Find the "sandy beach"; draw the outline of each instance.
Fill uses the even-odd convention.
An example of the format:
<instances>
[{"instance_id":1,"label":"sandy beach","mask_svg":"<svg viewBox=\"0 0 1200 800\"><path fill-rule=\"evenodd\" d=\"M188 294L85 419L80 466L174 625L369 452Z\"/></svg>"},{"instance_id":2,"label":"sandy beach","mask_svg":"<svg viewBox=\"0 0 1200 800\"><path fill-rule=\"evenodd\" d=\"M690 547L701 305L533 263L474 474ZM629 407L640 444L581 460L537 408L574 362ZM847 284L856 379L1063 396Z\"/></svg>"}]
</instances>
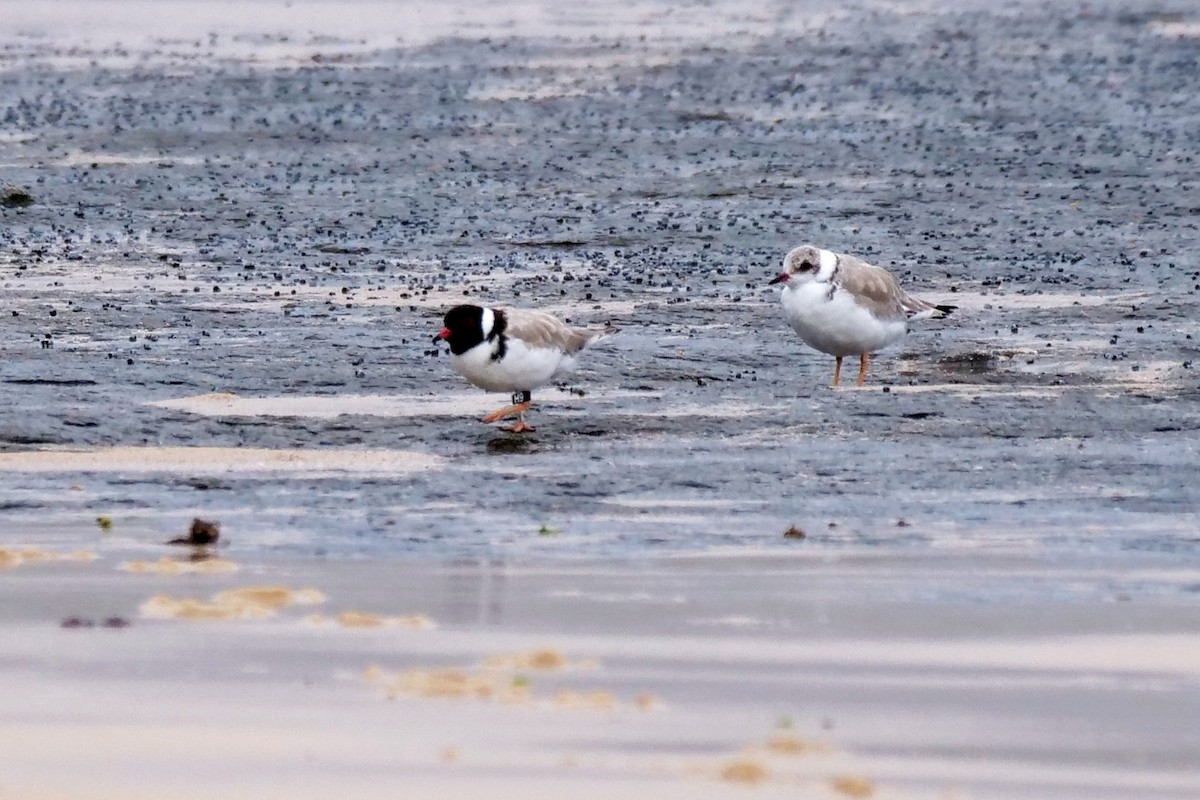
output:
<instances>
[{"instance_id":1,"label":"sandy beach","mask_svg":"<svg viewBox=\"0 0 1200 800\"><path fill-rule=\"evenodd\" d=\"M959 555L904 557L864 554L682 558L655 562L533 565L350 562L315 559L258 560L205 572L176 572L155 559L133 573L118 559L22 565L4 574L5 687L1 703L6 797L326 797L341 793L374 796L400 791L421 796L610 796L617 791L658 796L869 797L1187 797L1195 795L1197 634L1191 609L1176 602L1121 599L1034 600L1052 585L1094 586L1121 580L1120 569L1056 570L1027 558L988 559L990 575L980 575L977 560ZM280 605L270 593L264 615L240 610L211 618L155 613L150 598L210 598L225 590L283 586L308 598ZM961 599L989 584L1025 587L1026 598L1013 602ZM95 626L59 627L72 618Z\"/></svg>"},{"instance_id":2,"label":"sandy beach","mask_svg":"<svg viewBox=\"0 0 1200 800\"><path fill-rule=\"evenodd\" d=\"M1200 796L1200 417L1197 228L1200 14L1164 3L645 2L580 5L333 1L0 0L0 760L0 799L389 798L1194 798ZM771 280L788 249L807 240L888 266L914 294L958 309L876 357L867 387L828 388L833 359L804 347L782 320ZM446 309L461 301L539 307L579 324L617 326L570 380L537 392L533 435L512 437L478 419L505 399L469 388L430 342ZM196 518L219 524L217 545L170 546Z\"/></svg>"}]
</instances>

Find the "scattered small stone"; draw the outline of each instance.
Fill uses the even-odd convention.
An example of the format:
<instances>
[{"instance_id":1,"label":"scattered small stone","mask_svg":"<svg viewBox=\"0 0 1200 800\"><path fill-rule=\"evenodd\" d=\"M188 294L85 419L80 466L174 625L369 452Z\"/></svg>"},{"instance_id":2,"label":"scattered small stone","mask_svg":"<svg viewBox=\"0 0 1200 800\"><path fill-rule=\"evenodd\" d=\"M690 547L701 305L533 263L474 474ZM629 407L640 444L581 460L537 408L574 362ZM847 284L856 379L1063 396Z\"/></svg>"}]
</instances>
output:
<instances>
[{"instance_id":1,"label":"scattered small stone","mask_svg":"<svg viewBox=\"0 0 1200 800\"><path fill-rule=\"evenodd\" d=\"M68 629L91 628L95 626L92 620L75 616L72 616L65 619L61 622L62 629Z\"/></svg>"},{"instance_id":2,"label":"scattered small stone","mask_svg":"<svg viewBox=\"0 0 1200 800\"><path fill-rule=\"evenodd\" d=\"M201 546L215 544L219 538L219 527L217 523L207 521L197 517L192 520L188 536L169 540L167 544L178 545Z\"/></svg>"},{"instance_id":3,"label":"scattered small stone","mask_svg":"<svg viewBox=\"0 0 1200 800\"><path fill-rule=\"evenodd\" d=\"M896 523L896 527L904 528L912 526L910 522L903 518L899 518Z\"/></svg>"},{"instance_id":4,"label":"scattered small stone","mask_svg":"<svg viewBox=\"0 0 1200 800\"><path fill-rule=\"evenodd\" d=\"M106 533L112 530L113 526L113 521L111 517L107 516L100 516L96 518L96 523L101 530Z\"/></svg>"},{"instance_id":5,"label":"scattered small stone","mask_svg":"<svg viewBox=\"0 0 1200 800\"><path fill-rule=\"evenodd\" d=\"M109 617L103 621L102 626L111 629L121 629L129 627L131 623L126 619L119 617Z\"/></svg>"},{"instance_id":6,"label":"scattered small stone","mask_svg":"<svg viewBox=\"0 0 1200 800\"><path fill-rule=\"evenodd\" d=\"M34 203L34 197L28 188L22 186L10 185L0 190L0 205L6 208L21 208L29 206Z\"/></svg>"},{"instance_id":7,"label":"scattered small stone","mask_svg":"<svg viewBox=\"0 0 1200 800\"><path fill-rule=\"evenodd\" d=\"M788 539L803 539L807 538L806 532L802 529L794 525L792 525L784 531L783 538Z\"/></svg>"}]
</instances>

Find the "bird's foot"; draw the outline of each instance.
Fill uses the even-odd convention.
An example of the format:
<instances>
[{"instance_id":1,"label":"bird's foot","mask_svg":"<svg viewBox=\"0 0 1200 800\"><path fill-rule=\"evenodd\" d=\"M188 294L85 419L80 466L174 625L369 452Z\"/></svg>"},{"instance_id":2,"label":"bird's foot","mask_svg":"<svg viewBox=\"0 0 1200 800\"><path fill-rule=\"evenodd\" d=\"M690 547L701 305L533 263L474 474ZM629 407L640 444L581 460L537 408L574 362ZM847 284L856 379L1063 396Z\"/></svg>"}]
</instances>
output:
<instances>
[{"instance_id":1,"label":"bird's foot","mask_svg":"<svg viewBox=\"0 0 1200 800\"><path fill-rule=\"evenodd\" d=\"M501 428L501 430L512 433L533 433L536 429L531 425L520 419L518 422L510 426L505 426Z\"/></svg>"},{"instance_id":2,"label":"bird's foot","mask_svg":"<svg viewBox=\"0 0 1200 800\"><path fill-rule=\"evenodd\" d=\"M513 416L520 416L530 409L531 403L527 401L520 403L511 405L485 415L482 419L483 422L490 423Z\"/></svg>"}]
</instances>

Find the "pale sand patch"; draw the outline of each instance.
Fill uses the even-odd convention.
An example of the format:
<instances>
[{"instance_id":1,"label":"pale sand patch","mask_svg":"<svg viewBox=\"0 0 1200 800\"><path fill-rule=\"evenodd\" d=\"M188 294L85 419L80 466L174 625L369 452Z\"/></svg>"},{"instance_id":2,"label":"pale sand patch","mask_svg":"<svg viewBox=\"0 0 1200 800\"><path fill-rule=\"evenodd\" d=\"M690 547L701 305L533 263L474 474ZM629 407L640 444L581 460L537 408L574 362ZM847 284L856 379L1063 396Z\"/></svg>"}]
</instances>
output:
<instances>
[{"instance_id":1,"label":"pale sand patch","mask_svg":"<svg viewBox=\"0 0 1200 800\"><path fill-rule=\"evenodd\" d=\"M1155 21L1150 24L1149 29L1154 33L1163 37L1176 38L1200 38L1200 22L1190 21Z\"/></svg>"},{"instance_id":2,"label":"pale sand patch","mask_svg":"<svg viewBox=\"0 0 1200 800\"><path fill-rule=\"evenodd\" d=\"M692 417L697 418L721 418L741 416L759 416L770 412L784 410L788 407L781 403L769 404L756 403L726 402L727 403L684 404L635 410L631 409L622 409L621 413L633 416L646 416L658 418Z\"/></svg>"},{"instance_id":3,"label":"pale sand patch","mask_svg":"<svg viewBox=\"0 0 1200 800\"><path fill-rule=\"evenodd\" d=\"M735 4L704 5L701 13L643 0L635 0L615 10L607 5L553 5L540 2L488 3L451 3L417 0L403 3L339 2L332 0L239 3L228 0L177 0L166 7L152 0L126 0L99 3L86 0L58 0L52 3L31 3L2 0L0 13L8 29L26 37L52 38L62 46L116 47L102 54L107 62L145 58L155 52L141 49L153 43L197 44L208 57L238 58L260 64L310 62L314 53L365 53L398 45L421 46L448 37L478 38L522 35L537 38L585 35L606 38L640 37L654 50L675 51L690 44L708 44L715 37L731 40L811 32L836 15L820 9L783 15L771 0L748 0ZM86 65L96 56L86 50L72 56Z\"/></svg>"},{"instance_id":4,"label":"pale sand patch","mask_svg":"<svg viewBox=\"0 0 1200 800\"><path fill-rule=\"evenodd\" d=\"M456 417L482 415L505 401L506 395L479 391L446 393L434 397L411 394L379 395L356 395L348 394L309 396L247 397L221 392L151 402L149 405L205 416L226 417L296 417L328 419L346 415L360 415L399 418L428 417ZM698 417L721 417L738 414L754 414L782 406L764 406L745 403L662 405L662 394L657 392L615 391L580 396L557 390L546 390L535 398L535 408L541 403L582 408L594 405L610 406L625 400L651 401L647 406L620 408L623 415L663 417L693 416Z\"/></svg>"},{"instance_id":5,"label":"pale sand patch","mask_svg":"<svg viewBox=\"0 0 1200 800\"><path fill-rule=\"evenodd\" d=\"M65 562L88 563L97 559L97 554L88 550L80 550L69 552L50 551L39 547L28 547L24 548L0 548L0 570L9 569L26 564L37 564L57 562Z\"/></svg>"},{"instance_id":6,"label":"pale sand patch","mask_svg":"<svg viewBox=\"0 0 1200 800\"><path fill-rule=\"evenodd\" d=\"M502 302L491 298L510 294L509 286L517 281L545 275L551 265L541 261L525 269L487 275L468 275L445 287L420 286L421 278L441 273L438 265L406 259L388 259L391 265L415 276L414 285L369 285L354 288L345 296L327 286L295 285L285 282L242 283L222 282L220 300L193 292L199 279L190 264L179 266L160 264L148 269L129 266L121 253L132 251L152 256L168 253L195 259L194 249L152 240L146 232L130 235L105 231L96 234L84 228L74 243L91 245L90 263L71 262L60 252L51 251L39 265L38 275L25 278L18 276L8 284L10 290L36 293L40 297L48 278L53 278L56 297L75 292L95 296L114 296L141 291L189 298L188 309L229 314L239 311L298 310L300 314L347 307L428 316L431 337L444 311L463 302L520 307L521 303ZM629 315L655 301L599 299L580 304L571 302L539 304L538 308L578 325L598 327L611 316ZM583 263L564 262L561 266L579 281L593 279L593 271ZM152 162L183 163L181 159L166 155L148 159ZM91 154L76 154L81 164L90 163ZM125 156L108 156L110 164L121 164ZM470 298L462 296L464 286L475 290ZM153 333L163 329L134 329L139 333ZM80 336L79 343L86 344L92 339ZM202 285L209 291L207 280Z\"/></svg>"},{"instance_id":7,"label":"pale sand patch","mask_svg":"<svg viewBox=\"0 0 1200 800\"><path fill-rule=\"evenodd\" d=\"M76 151L65 154L60 158L48 163L52 165L73 167L77 166L88 166L94 164L100 166L124 166L153 164L162 165L192 165L202 163L202 159L194 156L183 157L172 155L130 154L102 153L92 152Z\"/></svg>"},{"instance_id":8,"label":"pale sand patch","mask_svg":"<svg viewBox=\"0 0 1200 800\"><path fill-rule=\"evenodd\" d=\"M1049 292L1038 294L1022 294L1000 290L985 293L975 292L954 292L920 291L913 289L914 293L929 302L956 306L958 310L950 319L960 316L962 311L979 311L990 305L994 310L1017 309L1060 309L1074 306L1127 305L1141 304L1155 297L1149 292L1137 292L1106 294L1075 292Z\"/></svg>"},{"instance_id":9,"label":"pale sand patch","mask_svg":"<svg viewBox=\"0 0 1200 800\"><path fill-rule=\"evenodd\" d=\"M332 473L397 473L441 468L443 461L439 456L400 450L319 450L213 447L112 447L81 450L53 449L5 453L0 453L0 472L48 473L53 472L96 472L177 473L212 472L240 473L275 472L315 474Z\"/></svg>"},{"instance_id":10,"label":"pale sand patch","mask_svg":"<svg viewBox=\"0 0 1200 800\"><path fill-rule=\"evenodd\" d=\"M891 393L932 393L969 396L998 395L1037 398L1055 397L1071 390L1083 390L1094 391L1094 387L1015 387L1010 385L994 384L945 383L910 385L894 385L887 387ZM884 387L870 385L862 387L841 387L840 391L869 392L882 392Z\"/></svg>"},{"instance_id":11,"label":"pale sand patch","mask_svg":"<svg viewBox=\"0 0 1200 800\"><path fill-rule=\"evenodd\" d=\"M478 102L524 100L541 100L553 98L565 98L587 95L591 89L561 85L539 85L535 86L512 83L512 84L496 86L488 89L478 89L468 92L469 99Z\"/></svg>"},{"instance_id":12,"label":"pale sand patch","mask_svg":"<svg viewBox=\"0 0 1200 800\"><path fill-rule=\"evenodd\" d=\"M622 497L601 498L602 503L633 509L666 509L670 508L689 509L728 509L741 508L747 506L767 506L771 501L751 498L739 500L673 498L644 498Z\"/></svg>"},{"instance_id":13,"label":"pale sand patch","mask_svg":"<svg viewBox=\"0 0 1200 800\"><path fill-rule=\"evenodd\" d=\"M495 394L480 393L455 393L434 397L411 395L354 395L263 397L243 397L228 393L213 393L148 403L157 406L205 416L334 418L345 415L361 415L387 417L458 417L482 414L494 409L501 402ZM555 398L555 402L578 402L580 398L567 395Z\"/></svg>"}]
</instances>

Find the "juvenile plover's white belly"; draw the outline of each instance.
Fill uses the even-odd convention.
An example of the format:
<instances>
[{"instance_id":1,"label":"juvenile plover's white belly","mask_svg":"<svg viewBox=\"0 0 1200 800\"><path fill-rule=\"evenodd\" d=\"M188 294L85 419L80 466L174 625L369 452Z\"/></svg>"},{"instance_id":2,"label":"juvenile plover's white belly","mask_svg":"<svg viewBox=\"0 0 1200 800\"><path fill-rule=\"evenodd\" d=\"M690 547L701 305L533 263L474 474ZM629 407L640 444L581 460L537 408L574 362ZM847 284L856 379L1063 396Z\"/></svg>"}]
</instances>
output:
<instances>
[{"instance_id":1,"label":"juvenile plover's white belly","mask_svg":"<svg viewBox=\"0 0 1200 800\"><path fill-rule=\"evenodd\" d=\"M828 284L808 283L796 289L790 287L784 290L782 300L785 318L805 343L818 350L837 356L848 356L874 352L894 343L905 335L908 326L904 319L882 320L860 305L846 291L836 291L830 299Z\"/></svg>"},{"instance_id":2,"label":"juvenile plover's white belly","mask_svg":"<svg viewBox=\"0 0 1200 800\"><path fill-rule=\"evenodd\" d=\"M574 366L574 359L557 349L533 348L518 339L508 338L506 342L506 351L500 360L493 360L491 343L486 341L462 354L450 358L457 372L474 385L488 391L503 392L530 391L547 383L558 374L569 371Z\"/></svg>"}]
</instances>

